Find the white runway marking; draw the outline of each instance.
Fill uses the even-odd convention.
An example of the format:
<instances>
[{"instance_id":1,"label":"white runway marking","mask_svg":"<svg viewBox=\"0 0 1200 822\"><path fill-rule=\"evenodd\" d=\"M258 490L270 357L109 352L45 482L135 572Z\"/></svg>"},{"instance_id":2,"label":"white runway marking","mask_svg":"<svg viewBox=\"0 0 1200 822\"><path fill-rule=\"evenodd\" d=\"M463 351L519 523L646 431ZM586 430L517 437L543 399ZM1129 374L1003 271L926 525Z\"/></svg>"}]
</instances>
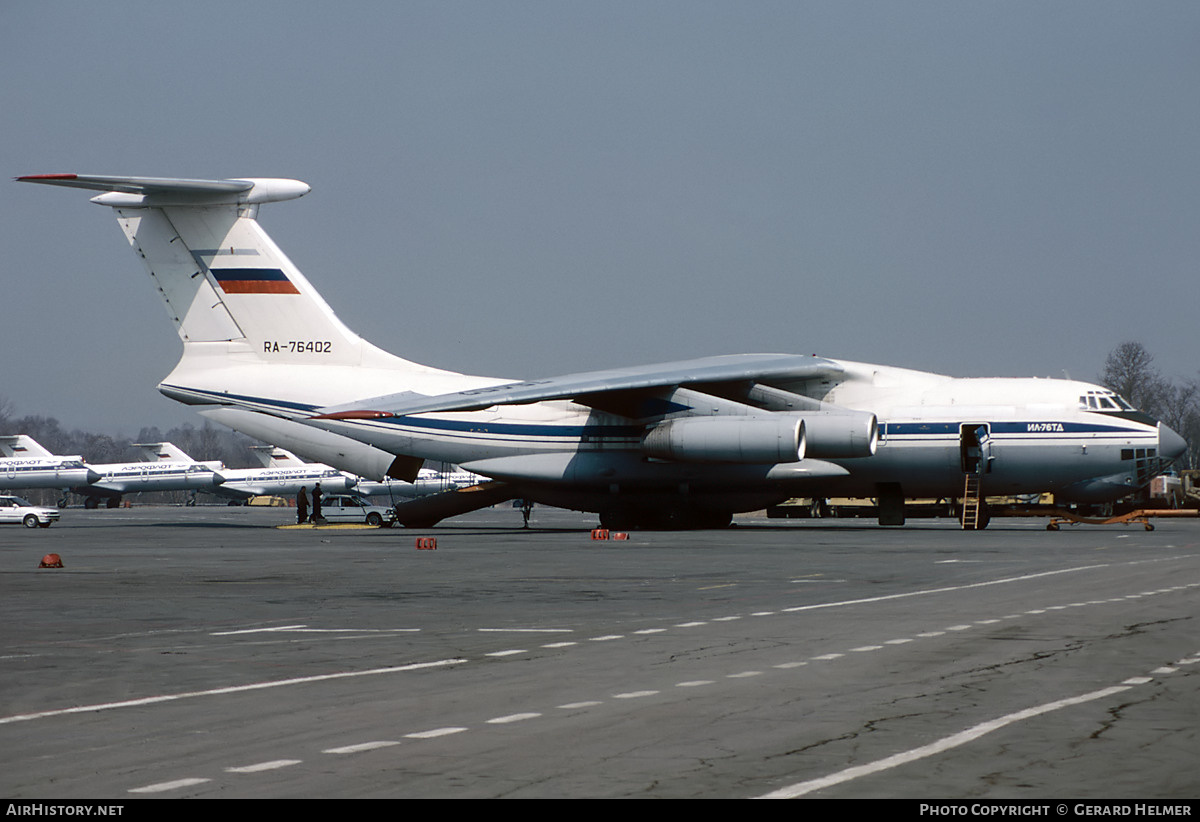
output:
<instances>
[{"instance_id":1,"label":"white runway marking","mask_svg":"<svg viewBox=\"0 0 1200 822\"><path fill-rule=\"evenodd\" d=\"M285 631L304 628L304 625L291 625L289 626L281 626L264 628L246 629L211 633L210 636L227 636L247 634Z\"/></svg>"},{"instance_id":2,"label":"white runway marking","mask_svg":"<svg viewBox=\"0 0 1200 822\"><path fill-rule=\"evenodd\" d=\"M406 734L406 738L419 739L430 739L450 735L467 731L467 727L445 727L426 731Z\"/></svg>"},{"instance_id":3,"label":"white runway marking","mask_svg":"<svg viewBox=\"0 0 1200 822\"><path fill-rule=\"evenodd\" d=\"M764 797L797 796L914 761L964 744L1009 724L1044 713L1110 695L1155 680L1148 676L1129 678L1118 686L1024 710L974 727L936 742L862 766L846 769L835 774L774 792ZM96 706L89 706L0 719L0 724L32 718L173 700L193 696L210 695L347 677L393 672L464 663L467 659L451 659L434 662L357 672L348 672L142 699ZM943 630L920 633L916 637L935 637L981 625L1064 608L1123 601L1125 597L1028 611L995 619L983 619L974 623L950 626ZM204 778L188 778L131 789L133 793L163 792L212 781ZM398 745L399 741L379 740L326 749L326 754L350 754ZM302 760L280 759L253 765L225 768L230 773L255 773L299 764ZM406 734L405 739L430 739L470 731L469 727L449 726ZM502 725L543 717L542 712L530 711L484 720L488 725ZM849 652L868 652L915 641L908 637L888 640L879 645L853 647ZM660 690L637 690L610 695L610 699L627 700L656 695ZM558 709L575 710L605 705L601 699L561 704ZM677 683L676 688L692 688L715 684L715 680L689 680ZM232 633L272 632L295 630L305 626L283 626L275 628L246 630ZM760 676L764 671L750 670L726 675L727 680ZM809 661L792 661L770 666L782 670L805 666ZM812 607L821 607L898 598L893 596L826 604ZM1190 654L1172 665L1178 666L1199 663L1200 658ZM832 660L845 657L846 653L827 653L810 660ZM548 648L580 645L578 641L563 641L540 646ZM528 652L516 649L494 652L485 656L506 656ZM602 635L589 641L623 640L625 635ZM634 635L661 633L668 628L634 630ZM1164 665L1151 673L1157 674L1174 673L1178 668ZM709 623L699 621L676 624L676 628L689 628ZM999 581L938 590L956 590L994 584ZM741 616L715 618L710 622L732 621ZM510 629L516 632L543 632L539 629ZM478 629L482 631L501 632L508 629ZM567 629L546 629L546 632L563 632ZM1015 581L1029 577L1017 577L1002 581ZM1147 596L1176 589L1141 594ZM808 607L783 610L789 613ZM754 615L767 615L771 612L759 612Z\"/></svg>"},{"instance_id":4,"label":"white runway marking","mask_svg":"<svg viewBox=\"0 0 1200 822\"><path fill-rule=\"evenodd\" d=\"M1024 581L1045 577L1109 567L1109 563L1103 563L1025 575L956 586L920 590L888 595L792 607L782 610L786 613L794 613L811 610L888 601L935 594L959 591Z\"/></svg>"},{"instance_id":5,"label":"white runway marking","mask_svg":"<svg viewBox=\"0 0 1200 822\"><path fill-rule=\"evenodd\" d=\"M508 724L516 722L523 721L540 717L543 714L535 712L526 712L493 718L485 721L488 724Z\"/></svg>"},{"instance_id":6,"label":"white runway marking","mask_svg":"<svg viewBox=\"0 0 1200 822\"><path fill-rule=\"evenodd\" d=\"M228 767L224 770L231 773L257 773L300 764L302 760L288 759L280 759L246 766L232 767Z\"/></svg>"},{"instance_id":7,"label":"white runway marking","mask_svg":"<svg viewBox=\"0 0 1200 822\"><path fill-rule=\"evenodd\" d=\"M212 780L204 778L185 778L167 782L159 783L138 788L130 789L128 793L154 793L163 792L205 783Z\"/></svg>"},{"instance_id":8,"label":"white runway marking","mask_svg":"<svg viewBox=\"0 0 1200 822\"><path fill-rule=\"evenodd\" d=\"M767 799L793 798L935 755L968 743L994 731L1020 721L1059 709L1103 698L1130 689L1129 685L1118 685L1070 698L1059 700L1013 713L978 725L929 744L864 765L849 768L828 776L800 783L768 793L760 798Z\"/></svg>"},{"instance_id":9,"label":"white runway marking","mask_svg":"<svg viewBox=\"0 0 1200 822\"><path fill-rule=\"evenodd\" d=\"M322 753L331 754L350 754L368 751L402 744L398 741L386 740L380 740L333 748L323 750Z\"/></svg>"},{"instance_id":10,"label":"white runway marking","mask_svg":"<svg viewBox=\"0 0 1200 822\"><path fill-rule=\"evenodd\" d=\"M350 671L225 687L212 689L90 705L25 714L0 717L0 725L64 715L125 708L207 696L222 695L325 681L419 670L466 663L466 659L448 659L438 661L359 671Z\"/></svg>"}]
</instances>

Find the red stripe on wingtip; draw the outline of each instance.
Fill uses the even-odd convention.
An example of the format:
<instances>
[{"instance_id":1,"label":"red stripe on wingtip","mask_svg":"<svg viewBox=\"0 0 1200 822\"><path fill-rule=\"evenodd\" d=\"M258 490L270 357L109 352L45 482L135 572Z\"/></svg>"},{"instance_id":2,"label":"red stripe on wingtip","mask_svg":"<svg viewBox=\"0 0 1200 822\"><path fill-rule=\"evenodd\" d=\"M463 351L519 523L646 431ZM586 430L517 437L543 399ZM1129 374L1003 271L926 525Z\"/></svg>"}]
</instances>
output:
<instances>
[{"instance_id":1,"label":"red stripe on wingtip","mask_svg":"<svg viewBox=\"0 0 1200 822\"><path fill-rule=\"evenodd\" d=\"M346 420L375 419L395 416L393 413L383 411L355 410L351 411L336 412L328 414L317 415L310 418L316 420Z\"/></svg>"},{"instance_id":2,"label":"red stripe on wingtip","mask_svg":"<svg viewBox=\"0 0 1200 822\"><path fill-rule=\"evenodd\" d=\"M44 174L42 175L30 175L22 176L15 178L19 181L44 180L73 180L78 178L78 174Z\"/></svg>"}]
</instances>

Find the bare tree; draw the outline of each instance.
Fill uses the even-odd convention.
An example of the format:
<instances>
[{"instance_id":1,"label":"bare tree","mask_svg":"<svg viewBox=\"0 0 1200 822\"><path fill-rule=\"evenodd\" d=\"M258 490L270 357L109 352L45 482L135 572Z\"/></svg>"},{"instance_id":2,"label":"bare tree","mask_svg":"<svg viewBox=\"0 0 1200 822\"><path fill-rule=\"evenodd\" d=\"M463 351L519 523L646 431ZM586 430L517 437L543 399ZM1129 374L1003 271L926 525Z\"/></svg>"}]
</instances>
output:
<instances>
[{"instance_id":1,"label":"bare tree","mask_svg":"<svg viewBox=\"0 0 1200 822\"><path fill-rule=\"evenodd\" d=\"M1200 466L1200 380L1194 380L1182 383L1165 383L1162 390L1159 417L1163 422L1182 436L1188 442L1188 450L1177 460L1176 467L1182 469L1192 469Z\"/></svg>"},{"instance_id":2,"label":"bare tree","mask_svg":"<svg viewBox=\"0 0 1200 822\"><path fill-rule=\"evenodd\" d=\"M1130 341L1119 344L1106 358L1100 382L1125 397L1136 407L1157 418L1182 436L1188 442L1188 450L1176 462L1177 468L1194 468L1200 466L1200 379L1179 381L1163 378L1153 363L1154 357L1141 343Z\"/></svg>"},{"instance_id":3,"label":"bare tree","mask_svg":"<svg viewBox=\"0 0 1200 822\"><path fill-rule=\"evenodd\" d=\"M1128 341L1122 343L1110 352L1105 361L1104 369L1099 378L1101 383L1124 397L1136 407L1156 416L1160 411L1167 385L1153 364L1154 357L1140 342Z\"/></svg>"}]
</instances>

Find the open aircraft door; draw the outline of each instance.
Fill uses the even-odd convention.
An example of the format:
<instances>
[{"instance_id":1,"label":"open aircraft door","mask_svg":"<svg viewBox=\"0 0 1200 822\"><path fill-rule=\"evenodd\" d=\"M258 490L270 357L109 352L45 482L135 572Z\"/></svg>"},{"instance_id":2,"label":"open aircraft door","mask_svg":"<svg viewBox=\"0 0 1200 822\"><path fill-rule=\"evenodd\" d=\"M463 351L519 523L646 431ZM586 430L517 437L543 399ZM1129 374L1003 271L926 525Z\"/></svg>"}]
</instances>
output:
<instances>
[{"instance_id":1,"label":"open aircraft door","mask_svg":"<svg viewBox=\"0 0 1200 822\"><path fill-rule=\"evenodd\" d=\"M992 463L995 458L993 449L989 423L965 423L960 426L960 448L961 466L964 473L973 473L982 475L990 472Z\"/></svg>"}]
</instances>

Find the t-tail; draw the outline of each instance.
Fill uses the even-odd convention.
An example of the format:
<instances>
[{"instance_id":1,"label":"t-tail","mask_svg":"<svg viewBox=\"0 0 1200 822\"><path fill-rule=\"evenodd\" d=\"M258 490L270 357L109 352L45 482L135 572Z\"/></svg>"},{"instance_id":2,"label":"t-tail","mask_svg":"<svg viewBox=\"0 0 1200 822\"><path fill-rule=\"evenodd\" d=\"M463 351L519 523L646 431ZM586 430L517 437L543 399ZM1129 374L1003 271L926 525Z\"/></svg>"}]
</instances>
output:
<instances>
[{"instance_id":1,"label":"t-tail","mask_svg":"<svg viewBox=\"0 0 1200 822\"><path fill-rule=\"evenodd\" d=\"M127 240L141 258L184 344L182 360L158 388L169 397L190 404L239 408L276 418L301 419L319 408L386 392L429 391L428 383L455 382L463 376L413 363L375 347L345 326L311 284L256 221L260 204L296 199L311 191L308 185L297 180L257 178L216 180L52 174L18 177L19 181L103 191L91 201L113 208ZM309 455L344 468L331 458L330 448L318 443ZM448 390L438 385L431 393ZM305 442L292 440L297 449Z\"/></svg>"},{"instance_id":2,"label":"t-tail","mask_svg":"<svg viewBox=\"0 0 1200 822\"><path fill-rule=\"evenodd\" d=\"M319 346L323 364L360 364L378 350L352 332L339 320L321 296L257 223L258 205L298 198L311 191L307 183L284 179L201 180L56 174L16 178L21 181L106 191L91 202L112 207L127 238L144 263L183 342L191 344L219 344L232 355L252 355L278 363L298 362L311 365L311 354Z\"/></svg>"}]
</instances>

